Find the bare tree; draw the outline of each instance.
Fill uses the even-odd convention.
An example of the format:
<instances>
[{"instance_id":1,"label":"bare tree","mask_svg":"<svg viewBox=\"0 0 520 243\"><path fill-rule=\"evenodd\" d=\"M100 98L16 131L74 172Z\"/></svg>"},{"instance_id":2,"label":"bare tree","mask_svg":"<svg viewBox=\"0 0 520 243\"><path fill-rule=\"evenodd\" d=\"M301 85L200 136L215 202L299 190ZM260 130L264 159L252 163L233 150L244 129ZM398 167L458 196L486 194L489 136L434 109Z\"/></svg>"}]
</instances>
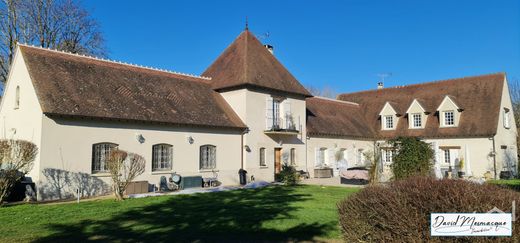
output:
<instances>
[{"instance_id":1,"label":"bare tree","mask_svg":"<svg viewBox=\"0 0 520 243\"><path fill-rule=\"evenodd\" d=\"M22 140L0 140L0 205L10 193L14 185L19 180L32 169L34 159L35 159L38 152L38 149L36 145L30 142Z\"/></svg>"},{"instance_id":2,"label":"bare tree","mask_svg":"<svg viewBox=\"0 0 520 243\"><path fill-rule=\"evenodd\" d=\"M77 0L1 0L0 5L0 81L5 82L17 43L24 43L76 53L102 56L106 55L104 44L104 40L97 22L90 16L89 12L82 8Z\"/></svg>"},{"instance_id":3,"label":"bare tree","mask_svg":"<svg viewBox=\"0 0 520 243\"><path fill-rule=\"evenodd\" d=\"M146 161L142 156L133 153L129 153L125 151L121 150L115 150L110 153L107 163L108 170L111 176L113 184L113 189L117 200L123 200L123 195L129 184L132 181L138 176L143 173L144 173Z\"/></svg>"},{"instance_id":4,"label":"bare tree","mask_svg":"<svg viewBox=\"0 0 520 243\"><path fill-rule=\"evenodd\" d=\"M520 80L517 78L511 78L509 81L509 89L512 102L512 105L515 122L517 129L520 128ZM517 155L520 156L520 137L517 133ZM516 165L520 167L520 164ZM520 171L518 169L518 167L516 171Z\"/></svg>"},{"instance_id":5,"label":"bare tree","mask_svg":"<svg viewBox=\"0 0 520 243\"><path fill-rule=\"evenodd\" d=\"M306 88L311 94L315 96L319 96L328 98L335 99L338 94L336 91L329 86L325 86L321 88L320 88L313 86L306 86Z\"/></svg>"}]
</instances>

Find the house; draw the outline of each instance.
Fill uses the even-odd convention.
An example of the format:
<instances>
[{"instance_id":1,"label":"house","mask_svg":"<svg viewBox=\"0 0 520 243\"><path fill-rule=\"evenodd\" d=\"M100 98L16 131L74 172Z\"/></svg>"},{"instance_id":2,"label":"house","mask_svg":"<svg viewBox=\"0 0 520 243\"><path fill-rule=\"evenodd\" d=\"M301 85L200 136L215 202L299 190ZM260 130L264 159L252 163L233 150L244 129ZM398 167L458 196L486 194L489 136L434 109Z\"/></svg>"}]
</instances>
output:
<instances>
[{"instance_id":1,"label":"house","mask_svg":"<svg viewBox=\"0 0 520 243\"><path fill-rule=\"evenodd\" d=\"M506 78L503 73L367 91L341 95L336 99L313 97L276 58L270 46L265 46L246 28L200 76L185 74L24 45L18 45L0 105L1 137L32 141L40 148L35 164L28 176L36 183L39 201L75 197L78 189L81 196L94 196L110 191L110 179L107 173L106 158L110 151L119 148L142 155L147 161L145 172L136 179L158 186L161 177L176 172L183 176L198 175L205 177L217 176L224 185L239 184L238 170L242 168L247 171L248 180L272 180L285 163L314 175L315 168L331 167L335 176L341 168L363 166L367 164L366 153L382 152L382 164L389 165L392 159L392 149L386 146L386 141L397 136L417 136L432 144L436 152L436 160L444 171L450 166L455 167L464 159L471 162L470 175L482 178L486 172L516 171L516 133Z\"/></svg>"}]
</instances>

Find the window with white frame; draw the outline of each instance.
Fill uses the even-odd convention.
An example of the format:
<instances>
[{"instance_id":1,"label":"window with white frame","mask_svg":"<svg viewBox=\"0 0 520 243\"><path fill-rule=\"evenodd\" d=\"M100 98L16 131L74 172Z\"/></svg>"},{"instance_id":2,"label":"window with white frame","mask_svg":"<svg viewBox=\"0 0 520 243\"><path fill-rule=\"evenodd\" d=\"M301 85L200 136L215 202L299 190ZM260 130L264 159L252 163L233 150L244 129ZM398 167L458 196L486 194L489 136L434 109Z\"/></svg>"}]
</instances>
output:
<instances>
[{"instance_id":1,"label":"window with white frame","mask_svg":"<svg viewBox=\"0 0 520 243\"><path fill-rule=\"evenodd\" d=\"M444 111L443 114L443 125L446 126L454 126L455 124L454 111Z\"/></svg>"},{"instance_id":2,"label":"window with white frame","mask_svg":"<svg viewBox=\"0 0 520 243\"><path fill-rule=\"evenodd\" d=\"M504 108L503 113L503 119L504 127L508 129L511 127L511 114L510 109L506 108Z\"/></svg>"},{"instance_id":3,"label":"window with white frame","mask_svg":"<svg viewBox=\"0 0 520 243\"><path fill-rule=\"evenodd\" d=\"M386 115L388 116L384 116L384 128L387 129L393 129L394 127L394 120L392 115Z\"/></svg>"},{"instance_id":4,"label":"window with white frame","mask_svg":"<svg viewBox=\"0 0 520 243\"><path fill-rule=\"evenodd\" d=\"M316 148L315 157L316 155L315 162L315 167L321 167L325 165L325 150L326 152L327 148Z\"/></svg>"},{"instance_id":5,"label":"window with white frame","mask_svg":"<svg viewBox=\"0 0 520 243\"><path fill-rule=\"evenodd\" d=\"M212 145L204 145L200 147L200 169L203 170L215 169L216 167L216 146Z\"/></svg>"},{"instance_id":6,"label":"window with white frame","mask_svg":"<svg viewBox=\"0 0 520 243\"><path fill-rule=\"evenodd\" d=\"M273 102L273 127L277 129L280 128L281 123L280 120L280 100L276 99L274 99Z\"/></svg>"},{"instance_id":7,"label":"window with white frame","mask_svg":"<svg viewBox=\"0 0 520 243\"><path fill-rule=\"evenodd\" d=\"M444 161L445 164L450 164L451 162L450 150L448 149L443 149Z\"/></svg>"},{"instance_id":8,"label":"window with white frame","mask_svg":"<svg viewBox=\"0 0 520 243\"><path fill-rule=\"evenodd\" d=\"M168 171L172 169L173 151L173 146L168 144L156 144L158 145L153 145L152 150L152 171Z\"/></svg>"},{"instance_id":9,"label":"window with white frame","mask_svg":"<svg viewBox=\"0 0 520 243\"><path fill-rule=\"evenodd\" d=\"M259 162L260 166L266 166L266 153L265 148L260 148L259 153Z\"/></svg>"},{"instance_id":10,"label":"window with white frame","mask_svg":"<svg viewBox=\"0 0 520 243\"><path fill-rule=\"evenodd\" d=\"M416 113L412 114L412 127L415 128L421 128L422 126L422 115L419 113Z\"/></svg>"},{"instance_id":11,"label":"window with white frame","mask_svg":"<svg viewBox=\"0 0 520 243\"><path fill-rule=\"evenodd\" d=\"M296 164L295 159L296 155L295 150L295 148L291 148L290 151L290 165L294 165Z\"/></svg>"},{"instance_id":12,"label":"window with white frame","mask_svg":"<svg viewBox=\"0 0 520 243\"><path fill-rule=\"evenodd\" d=\"M97 143L99 144L94 144L92 147L92 173L104 173L108 172L108 170L107 161L112 151L117 149L118 145L113 143Z\"/></svg>"},{"instance_id":13,"label":"window with white frame","mask_svg":"<svg viewBox=\"0 0 520 243\"><path fill-rule=\"evenodd\" d=\"M383 162L383 163L390 164L392 163L393 159L393 151L390 149L382 149L382 154L381 154Z\"/></svg>"}]
</instances>

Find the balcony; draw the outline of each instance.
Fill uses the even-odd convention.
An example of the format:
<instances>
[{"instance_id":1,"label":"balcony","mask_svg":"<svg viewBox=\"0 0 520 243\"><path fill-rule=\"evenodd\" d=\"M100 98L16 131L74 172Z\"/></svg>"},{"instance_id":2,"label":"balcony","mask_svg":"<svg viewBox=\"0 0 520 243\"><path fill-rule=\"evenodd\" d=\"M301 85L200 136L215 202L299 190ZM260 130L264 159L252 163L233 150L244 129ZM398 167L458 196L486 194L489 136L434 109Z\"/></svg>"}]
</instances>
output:
<instances>
[{"instance_id":1,"label":"balcony","mask_svg":"<svg viewBox=\"0 0 520 243\"><path fill-rule=\"evenodd\" d=\"M267 125L268 123L267 128L264 132L264 134L271 135L295 135L299 134L299 124L296 123L294 118L291 114L287 114L283 117L279 117L275 116L274 119L269 119L271 118L266 119Z\"/></svg>"}]
</instances>

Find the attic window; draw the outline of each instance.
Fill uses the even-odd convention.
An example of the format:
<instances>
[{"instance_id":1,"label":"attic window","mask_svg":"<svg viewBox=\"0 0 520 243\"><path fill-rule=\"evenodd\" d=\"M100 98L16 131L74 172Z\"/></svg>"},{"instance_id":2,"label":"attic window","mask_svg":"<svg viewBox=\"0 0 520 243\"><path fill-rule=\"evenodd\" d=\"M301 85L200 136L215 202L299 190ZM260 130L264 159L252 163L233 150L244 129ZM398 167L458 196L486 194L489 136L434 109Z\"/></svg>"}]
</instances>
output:
<instances>
[{"instance_id":1,"label":"attic window","mask_svg":"<svg viewBox=\"0 0 520 243\"><path fill-rule=\"evenodd\" d=\"M391 115L386 115L388 116L384 116L384 128L387 129L393 129L394 127L394 123L393 116Z\"/></svg>"},{"instance_id":2,"label":"attic window","mask_svg":"<svg viewBox=\"0 0 520 243\"><path fill-rule=\"evenodd\" d=\"M454 126L455 124L454 111L445 111L444 110L443 115L444 120L443 118L444 124L442 125L447 126Z\"/></svg>"},{"instance_id":3,"label":"attic window","mask_svg":"<svg viewBox=\"0 0 520 243\"><path fill-rule=\"evenodd\" d=\"M412 114L412 127L415 128L421 128L422 126L422 117L420 113L416 113Z\"/></svg>"},{"instance_id":4,"label":"attic window","mask_svg":"<svg viewBox=\"0 0 520 243\"><path fill-rule=\"evenodd\" d=\"M20 103L20 88L18 85L16 88L15 100L14 109L19 109Z\"/></svg>"}]
</instances>

